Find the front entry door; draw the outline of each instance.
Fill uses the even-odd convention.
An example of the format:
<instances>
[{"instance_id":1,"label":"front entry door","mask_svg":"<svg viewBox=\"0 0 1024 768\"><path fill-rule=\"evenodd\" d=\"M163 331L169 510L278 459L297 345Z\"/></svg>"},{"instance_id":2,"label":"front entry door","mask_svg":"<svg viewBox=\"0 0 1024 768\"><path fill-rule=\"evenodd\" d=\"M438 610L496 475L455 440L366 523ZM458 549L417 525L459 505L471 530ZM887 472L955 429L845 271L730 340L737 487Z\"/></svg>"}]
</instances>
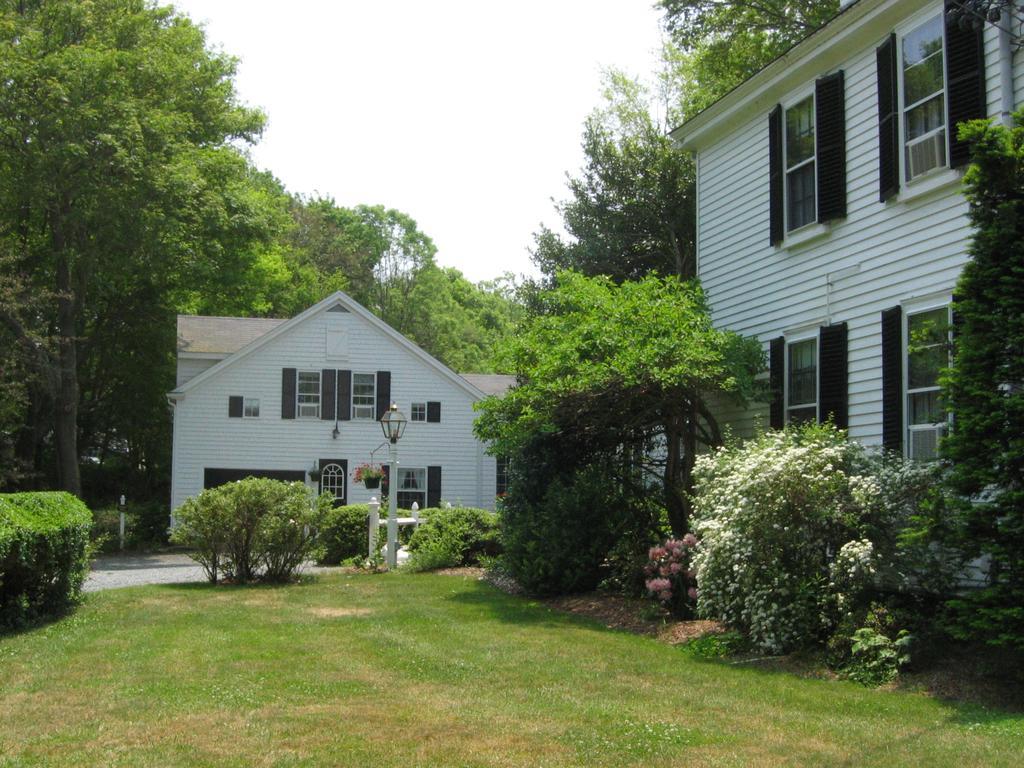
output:
<instances>
[{"instance_id":1,"label":"front entry door","mask_svg":"<svg viewBox=\"0 0 1024 768\"><path fill-rule=\"evenodd\" d=\"M342 506L346 504L347 494L347 460L335 459L319 459L320 476L319 487L319 493L330 492L334 497L334 506Z\"/></svg>"}]
</instances>

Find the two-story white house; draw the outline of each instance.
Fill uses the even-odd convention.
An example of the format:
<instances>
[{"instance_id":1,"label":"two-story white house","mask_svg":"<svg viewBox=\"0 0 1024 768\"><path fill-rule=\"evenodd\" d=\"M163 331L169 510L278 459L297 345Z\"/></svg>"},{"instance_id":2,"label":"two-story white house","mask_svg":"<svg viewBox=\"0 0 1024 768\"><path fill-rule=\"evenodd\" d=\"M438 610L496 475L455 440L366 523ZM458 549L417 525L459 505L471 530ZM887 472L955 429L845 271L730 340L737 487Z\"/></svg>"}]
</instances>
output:
<instances>
[{"instance_id":1,"label":"two-story white house","mask_svg":"<svg viewBox=\"0 0 1024 768\"><path fill-rule=\"evenodd\" d=\"M492 509L504 481L495 461L472 433L474 403L488 394L501 394L514 382L511 376L458 375L340 291L291 319L178 316L177 386L168 396L174 414L171 510L203 489L252 475L307 483L313 489L332 492L340 503L359 503L379 494L353 482L354 469L362 462L386 463L388 453L379 419L394 402L409 421L398 447L399 463L397 490L399 506L435 506L441 501Z\"/></svg>"},{"instance_id":2,"label":"two-story white house","mask_svg":"<svg viewBox=\"0 0 1024 768\"><path fill-rule=\"evenodd\" d=\"M917 458L931 457L948 420L938 401L938 370L946 361L952 292L966 258L971 233L961 183L969 149L957 139L956 124L979 116L1007 120L1024 93L1024 75L1010 19L976 26L955 21L949 11L960 3L931 0L858 0L846 3L834 19L671 134L679 146L697 155L698 273L708 297L715 324L761 340L769 354L773 401L765 407L721 414L740 436L757 427L831 418L863 444L885 446Z\"/></svg>"}]
</instances>

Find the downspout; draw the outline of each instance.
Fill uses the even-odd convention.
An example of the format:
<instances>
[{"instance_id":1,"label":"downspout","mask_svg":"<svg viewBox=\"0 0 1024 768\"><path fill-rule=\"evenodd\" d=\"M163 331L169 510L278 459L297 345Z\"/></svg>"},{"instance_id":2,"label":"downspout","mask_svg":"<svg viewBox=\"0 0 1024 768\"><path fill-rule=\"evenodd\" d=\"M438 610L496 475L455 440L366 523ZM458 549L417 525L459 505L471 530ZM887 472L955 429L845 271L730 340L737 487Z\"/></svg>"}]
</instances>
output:
<instances>
[{"instance_id":1,"label":"downspout","mask_svg":"<svg viewBox=\"0 0 1024 768\"><path fill-rule=\"evenodd\" d=\"M1005 127L1012 127L1012 114L1014 110L1013 65L1013 51L1010 32L1013 19L1009 9L1003 8L998 32L999 54L1000 101L1000 120Z\"/></svg>"}]
</instances>

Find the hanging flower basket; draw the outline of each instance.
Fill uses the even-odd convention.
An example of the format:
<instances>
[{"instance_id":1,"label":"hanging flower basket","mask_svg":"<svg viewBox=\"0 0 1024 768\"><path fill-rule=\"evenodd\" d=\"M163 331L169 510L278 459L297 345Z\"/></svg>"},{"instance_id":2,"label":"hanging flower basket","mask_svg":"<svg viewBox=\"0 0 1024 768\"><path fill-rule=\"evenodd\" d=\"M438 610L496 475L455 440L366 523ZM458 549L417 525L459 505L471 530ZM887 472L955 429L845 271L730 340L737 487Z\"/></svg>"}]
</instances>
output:
<instances>
[{"instance_id":1,"label":"hanging flower basket","mask_svg":"<svg viewBox=\"0 0 1024 768\"><path fill-rule=\"evenodd\" d=\"M380 487L384 474L382 465L371 463L364 463L355 468L354 477L355 482L363 484L366 489L375 489Z\"/></svg>"},{"instance_id":2,"label":"hanging flower basket","mask_svg":"<svg viewBox=\"0 0 1024 768\"><path fill-rule=\"evenodd\" d=\"M321 475L321 469L315 465L306 471L311 481L315 482L319 482Z\"/></svg>"}]
</instances>

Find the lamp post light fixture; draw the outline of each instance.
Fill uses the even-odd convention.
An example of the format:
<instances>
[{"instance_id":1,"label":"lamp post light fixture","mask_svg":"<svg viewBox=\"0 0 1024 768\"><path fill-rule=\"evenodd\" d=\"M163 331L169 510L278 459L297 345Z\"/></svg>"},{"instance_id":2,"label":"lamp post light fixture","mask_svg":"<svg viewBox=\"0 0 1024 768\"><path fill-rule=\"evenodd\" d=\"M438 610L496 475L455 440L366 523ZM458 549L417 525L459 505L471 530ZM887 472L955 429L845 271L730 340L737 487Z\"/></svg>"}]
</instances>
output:
<instances>
[{"instance_id":1,"label":"lamp post light fixture","mask_svg":"<svg viewBox=\"0 0 1024 768\"><path fill-rule=\"evenodd\" d=\"M384 435L389 442L389 457L388 500L389 506L387 530L387 564L389 568L397 568L397 540L398 536L397 509L398 466L397 453L397 443L404 433L407 422L406 418L398 409L396 404L392 403L388 411L381 417L380 422Z\"/></svg>"}]
</instances>

